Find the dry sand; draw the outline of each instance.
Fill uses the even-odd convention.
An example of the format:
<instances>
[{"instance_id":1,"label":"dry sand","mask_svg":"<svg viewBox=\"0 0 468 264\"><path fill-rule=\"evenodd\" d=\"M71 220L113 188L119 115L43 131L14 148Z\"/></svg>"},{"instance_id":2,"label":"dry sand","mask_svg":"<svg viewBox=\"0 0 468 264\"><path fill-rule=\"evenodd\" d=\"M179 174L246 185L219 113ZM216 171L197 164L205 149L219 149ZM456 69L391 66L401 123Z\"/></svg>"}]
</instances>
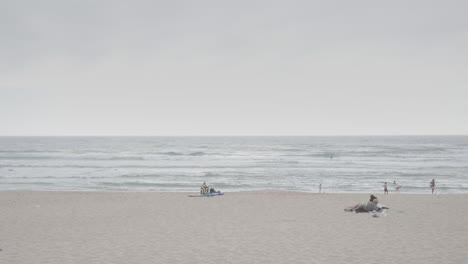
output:
<instances>
[{"instance_id":1,"label":"dry sand","mask_svg":"<svg viewBox=\"0 0 468 264\"><path fill-rule=\"evenodd\" d=\"M365 213L360 214L344 212L343 208L368 199L368 194L313 194L277 191L228 193L222 197L200 198L188 198L187 193L127 192L58 192L0 191L0 263L10 264L33 263L218 263L468 263L468 195L432 195L376 194L380 199L381 203L391 208L386 217L374 218Z\"/></svg>"}]
</instances>

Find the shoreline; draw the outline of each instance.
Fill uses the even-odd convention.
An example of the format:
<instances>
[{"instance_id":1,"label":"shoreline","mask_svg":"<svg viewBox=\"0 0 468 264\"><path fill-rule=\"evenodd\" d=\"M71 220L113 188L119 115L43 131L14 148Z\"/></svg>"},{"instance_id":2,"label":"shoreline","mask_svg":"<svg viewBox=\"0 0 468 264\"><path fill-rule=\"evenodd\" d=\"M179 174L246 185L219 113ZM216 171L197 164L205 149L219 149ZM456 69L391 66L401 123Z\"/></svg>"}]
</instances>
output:
<instances>
[{"instance_id":1,"label":"shoreline","mask_svg":"<svg viewBox=\"0 0 468 264\"><path fill-rule=\"evenodd\" d=\"M190 194L199 193L199 191L169 191L153 190L116 190L40 190L20 189L18 190L0 190L0 192L34 192L69 193L67 192L74 193L181 193ZM348 195L357 194L355 195L371 194L385 196L382 191L376 192L324 192L320 193L316 192L299 191L293 190L267 190L264 189L260 190L244 190L228 191L222 192L226 194L241 193L280 193L284 192L293 193L309 194L332 195ZM445 195L468 195L468 193L433 193L403 192L389 192L388 196L397 195L428 195L432 196Z\"/></svg>"}]
</instances>

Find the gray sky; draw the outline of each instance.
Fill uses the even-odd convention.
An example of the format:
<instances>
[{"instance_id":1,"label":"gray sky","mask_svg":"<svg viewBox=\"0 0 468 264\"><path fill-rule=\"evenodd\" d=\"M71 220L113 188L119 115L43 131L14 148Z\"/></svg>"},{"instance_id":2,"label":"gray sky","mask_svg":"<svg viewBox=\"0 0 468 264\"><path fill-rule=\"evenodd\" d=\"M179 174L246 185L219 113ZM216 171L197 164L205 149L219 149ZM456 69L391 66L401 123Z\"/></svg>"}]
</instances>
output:
<instances>
[{"instance_id":1,"label":"gray sky","mask_svg":"<svg viewBox=\"0 0 468 264\"><path fill-rule=\"evenodd\" d=\"M306 135L407 134L468 134L468 1L289 1L219 1L126 1L0 0L0 135Z\"/></svg>"}]
</instances>

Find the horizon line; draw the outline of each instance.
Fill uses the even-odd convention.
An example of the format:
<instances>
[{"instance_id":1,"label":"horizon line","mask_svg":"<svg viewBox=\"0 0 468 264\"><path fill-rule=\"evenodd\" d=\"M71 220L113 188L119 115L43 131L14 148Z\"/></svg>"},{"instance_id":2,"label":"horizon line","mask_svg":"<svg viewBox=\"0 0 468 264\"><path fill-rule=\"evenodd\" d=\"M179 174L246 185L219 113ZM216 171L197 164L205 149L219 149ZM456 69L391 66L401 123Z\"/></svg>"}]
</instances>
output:
<instances>
[{"instance_id":1,"label":"horizon line","mask_svg":"<svg viewBox=\"0 0 468 264\"><path fill-rule=\"evenodd\" d=\"M105 135L0 135L0 137L338 137L342 136L347 137L358 137L373 136L377 137L392 136L398 137L396 136L468 136L468 134L335 134L329 135L319 134L315 135L299 134L270 134L272 135L264 134L216 134L212 135L206 134L200 134L186 135L182 134L176 135L124 135L126 134L118 135L113 135L107 134Z\"/></svg>"}]
</instances>

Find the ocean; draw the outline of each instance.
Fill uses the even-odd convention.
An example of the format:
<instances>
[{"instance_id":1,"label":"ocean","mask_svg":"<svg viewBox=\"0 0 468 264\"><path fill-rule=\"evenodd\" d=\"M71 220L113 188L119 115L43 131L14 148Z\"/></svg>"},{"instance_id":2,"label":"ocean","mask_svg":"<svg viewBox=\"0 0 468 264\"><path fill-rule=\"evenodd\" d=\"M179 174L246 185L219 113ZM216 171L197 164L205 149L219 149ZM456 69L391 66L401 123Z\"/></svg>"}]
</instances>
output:
<instances>
[{"instance_id":1,"label":"ocean","mask_svg":"<svg viewBox=\"0 0 468 264\"><path fill-rule=\"evenodd\" d=\"M388 183L390 193L395 192L396 186L401 186L400 193L431 193L429 182L434 178L436 182L436 193L468 193L468 136L251 136L207 137L0 137L0 190L129 191L154 191L197 192L204 181L211 187L225 192L251 190L286 190L308 192L318 192L321 183L323 192L334 193L383 193L384 182Z\"/></svg>"}]
</instances>

